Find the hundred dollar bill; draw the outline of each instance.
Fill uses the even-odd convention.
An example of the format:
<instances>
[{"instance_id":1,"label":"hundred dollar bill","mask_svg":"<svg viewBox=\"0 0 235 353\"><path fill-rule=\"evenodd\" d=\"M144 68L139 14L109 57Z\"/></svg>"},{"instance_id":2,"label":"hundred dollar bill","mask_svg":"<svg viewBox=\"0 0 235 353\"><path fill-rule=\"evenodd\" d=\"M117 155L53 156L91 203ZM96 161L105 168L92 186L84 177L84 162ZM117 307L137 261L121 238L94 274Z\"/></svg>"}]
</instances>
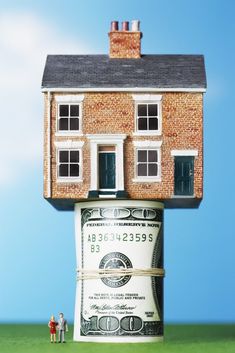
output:
<instances>
[{"instance_id":1,"label":"hundred dollar bill","mask_svg":"<svg viewBox=\"0 0 235 353\"><path fill-rule=\"evenodd\" d=\"M159 202L147 201L118 201L110 200L96 202L94 201L76 204L75 209L76 248L78 271L75 311L74 340L78 341L103 342L135 342L160 341L163 336L163 276L151 276L151 269L163 269L163 204ZM102 273L109 270L113 271L112 276L107 274L102 278ZM145 270L145 273L141 275L141 270Z\"/></svg>"}]
</instances>

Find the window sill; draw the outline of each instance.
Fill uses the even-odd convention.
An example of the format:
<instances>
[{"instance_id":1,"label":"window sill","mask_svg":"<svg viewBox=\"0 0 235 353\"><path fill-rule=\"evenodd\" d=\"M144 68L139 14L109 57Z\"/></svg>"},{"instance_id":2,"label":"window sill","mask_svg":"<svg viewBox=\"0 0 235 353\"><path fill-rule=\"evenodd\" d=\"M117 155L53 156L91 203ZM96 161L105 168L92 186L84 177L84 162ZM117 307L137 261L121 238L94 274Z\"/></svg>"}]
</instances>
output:
<instances>
[{"instance_id":1,"label":"window sill","mask_svg":"<svg viewBox=\"0 0 235 353\"><path fill-rule=\"evenodd\" d=\"M59 183L79 183L83 182L83 179L79 178L62 178L64 179L60 178L57 178L56 182Z\"/></svg>"},{"instance_id":2,"label":"window sill","mask_svg":"<svg viewBox=\"0 0 235 353\"><path fill-rule=\"evenodd\" d=\"M84 136L83 133L74 131L57 131L55 134L55 136L60 136L62 137L67 136L71 137L69 136Z\"/></svg>"},{"instance_id":3,"label":"window sill","mask_svg":"<svg viewBox=\"0 0 235 353\"><path fill-rule=\"evenodd\" d=\"M133 132L132 135L135 136L160 136L162 135L161 131L148 131L144 132L146 131L141 132L143 131L139 131L137 132Z\"/></svg>"},{"instance_id":4,"label":"window sill","mask_svg":"<svg viewBox=\"0 0 235 353\"><path fill-rule=\"evenodd\" d=\"M142 178L136 178L132 179L133 182L144 183L154 183L158 182L157 183L161 182L161 178L153 178L149 179L145 178L141 179Z\"/></svg>"}]
</instances>

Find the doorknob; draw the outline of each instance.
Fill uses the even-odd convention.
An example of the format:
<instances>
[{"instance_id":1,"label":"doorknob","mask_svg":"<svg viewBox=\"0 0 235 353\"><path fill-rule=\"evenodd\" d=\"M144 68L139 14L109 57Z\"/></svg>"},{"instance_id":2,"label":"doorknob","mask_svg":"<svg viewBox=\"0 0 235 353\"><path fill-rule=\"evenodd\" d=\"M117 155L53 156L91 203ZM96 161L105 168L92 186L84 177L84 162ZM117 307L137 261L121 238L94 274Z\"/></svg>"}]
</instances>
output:
<instances>
[{"instance_id":1,"label":"doorknob","mask_svg":"<svg viewBox=\"0 0 235 353\"><path fill-rule=\"evenodd\" d=\"M192 176L193 175L193 171L191 169L189 172L189 176Z\"/></svg>"}]
</instances>

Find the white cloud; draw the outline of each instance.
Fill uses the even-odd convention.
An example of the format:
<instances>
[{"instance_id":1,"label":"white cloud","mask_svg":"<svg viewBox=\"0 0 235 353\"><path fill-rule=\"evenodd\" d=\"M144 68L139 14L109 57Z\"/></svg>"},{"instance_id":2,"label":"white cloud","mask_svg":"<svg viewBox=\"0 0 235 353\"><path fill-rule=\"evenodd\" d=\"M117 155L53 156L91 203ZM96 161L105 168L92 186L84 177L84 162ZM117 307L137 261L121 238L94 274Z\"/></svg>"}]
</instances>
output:
<instances>
[{"instance_id":1,"label":"white cloud","mask_svg":"<svg viewBox=\"0 0 235 353\"><path fill-rule=\"evenodd\" d=\"M66 53L77 54L90 52L89 48L80 41L69 38L62 34L59 29L47 24L43 20L32 13L16 13L8 12L0 14L0 103L0 129L1 133L0 142L0 159L1 163L0 172L0 187L10 185L9 181L16 180L20 181L27 171L27 168L34 167L42 162L43 130L43 98L40 90L41 86L41 80L46 57L47 54L61 54Z\"/></svg>"}]
</instances>

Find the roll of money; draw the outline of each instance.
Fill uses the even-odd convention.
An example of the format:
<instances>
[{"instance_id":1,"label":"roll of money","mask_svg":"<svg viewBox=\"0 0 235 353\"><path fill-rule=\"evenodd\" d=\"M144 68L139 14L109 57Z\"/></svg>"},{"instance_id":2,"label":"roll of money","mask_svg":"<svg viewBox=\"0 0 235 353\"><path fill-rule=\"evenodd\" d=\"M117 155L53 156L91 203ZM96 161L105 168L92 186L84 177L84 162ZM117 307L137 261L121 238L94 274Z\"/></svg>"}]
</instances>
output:
<instances>
[{"instance_id":1,"label":"roll of money","mask_svg":"<svg viewBox=\"0 0 235 353\"><path fill-rule=\"evenodd\" d=\"M163 210L163 203L150 201L107 200L109 201L93 201L75 204L75 232L76 236L77 278L74 331L74 341L100 342L146 342L161 341L163 337Z\"/></svg>"}]
</instances>

